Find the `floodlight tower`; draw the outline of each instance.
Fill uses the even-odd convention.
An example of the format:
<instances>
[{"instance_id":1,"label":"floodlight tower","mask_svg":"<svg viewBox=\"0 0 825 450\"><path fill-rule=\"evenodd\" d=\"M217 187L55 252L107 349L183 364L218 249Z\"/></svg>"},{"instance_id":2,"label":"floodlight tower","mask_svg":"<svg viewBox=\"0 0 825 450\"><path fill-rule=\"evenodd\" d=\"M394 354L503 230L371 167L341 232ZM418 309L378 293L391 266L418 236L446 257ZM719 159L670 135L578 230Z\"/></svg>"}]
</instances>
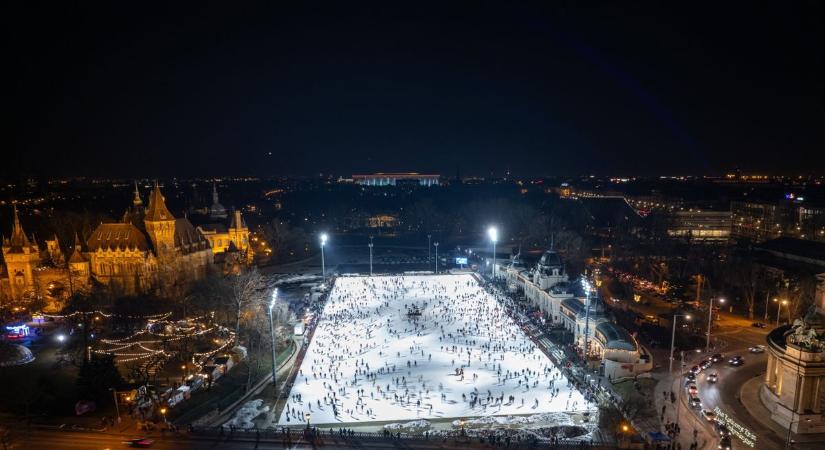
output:
<instances>
[{"instance_id":1,"label":"floodlight tower","mask_svg":"<svg viewBox=\"0 0 825 450\"><path fill-rule=\"evenodd\" d=\"M496 245L498 237L498 232L496 226L491 226L488 230L488 235L492 243L493 249L493 258L492 269L491 273L494 281L495 280L496 270Z\"/></svg>"},{"instance_id":2,"label":"floodlight tower","mask_svg":"<svg viewBox=\"0 0 825 450\"><path fill-rule=\"evenodd\" d=\"M328 235L326 233L322 233L320 236L321 255L322 263L322 275L324 284L326 282L325 269L325 265L324 248L326 243L328 239Z\"/></svg>"}]
</instances>

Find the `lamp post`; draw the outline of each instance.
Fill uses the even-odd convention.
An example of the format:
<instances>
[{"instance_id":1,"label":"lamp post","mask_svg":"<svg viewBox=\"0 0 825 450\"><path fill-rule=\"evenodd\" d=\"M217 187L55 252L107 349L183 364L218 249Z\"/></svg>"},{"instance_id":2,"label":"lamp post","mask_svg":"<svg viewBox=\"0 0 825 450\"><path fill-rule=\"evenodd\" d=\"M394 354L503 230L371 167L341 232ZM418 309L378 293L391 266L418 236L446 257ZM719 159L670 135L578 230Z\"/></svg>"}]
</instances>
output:
<instances>
[{"instance_id":1,"label":"lamp post","mask_svg":"<svg viewBox=\"0 0 825 450\"><path fill-rule=\"evenodd\" d=\"M121 417L119 413L119 407L115 389L113 388L108 389L111 390L113 394L113 398L116 410L117 423L121 423Z\"/></svg>"},{"instance_id":2,"label":"lamp post","mask_svg":"<svg viewBox=\"0 0 825 450\"><path fill-rule=\"evenodd\" d=\"M268 308L269 312L269 319L271 342L271 347L272 359L271 364L272 378L272 383L274 388L276 385L276 360L275 341L273 319L273 308L276 302L278 290L275 288L272 294L272 298ZM276 394L276 403L277 401L277 392Z\"/></svg>"},{"instance_id":3,"label":"lamp post","mask_svg":"<svg viewBox=\"0 0 825 450\"><path fill-rule=\"evenodd\" d=\"M688 314L674 314L672 321L673 322L672 329L672 336L670 354L669 370L669 374L672 374L672 367L674 358L673 357L675 341L675 334L677 319L679 317L683 317L687 320L691 320L691 316Z\"/></svg>"},{"instance_id":4,"label":"lamp post","mask_svg":"<svg viewBox=\"0 0 825 450\"><path fill-rule=\"evenodd\" d=\"M439 264L438 258L438 254L437 250L439 245L438 241L433 244L435 248L435 274L438 274L438 262Z\"/></svg>"},{"instance_id":5,"label":"lamp post","mask_svg":"<svg viewBox=\"0 0 825 450\"><path fill-rule=\"evenodd\" d=\"M710 349L711 332L712 328L712 323L713 301L714 301L713 297L710 297L709 310L708 322L707 329L706 353L709 353ZM726 299L720 298L718 303L724 303Z\"/></svg>"},{"instance_id":6,"label":"lamp post","mask_svg":"<svg viewBox=\"0 0 825 450\"><path fill-rule=\"evenodd\" d=\"M322 233L320 237L321 254L322 264L322 275L323 281L325 284L326 280L325 271L325 267L324 248L327 241L328 237L326 233Z\"/></svg>"},{"instance_id":7,"label":"lamp post","mask_svg":"<svg viewBox=\"0 0 825 450\"><path fill-rule=\"evenodd\" d=\"M370 272L370 276L374 275L373 274L373 245L374 247L373 240L373 236L370 236L370 241L368 245L369 249Z\"/></svg>"},{"instance_id":8,"label":"lamp post","mask_svg":"<svg viewBox=\"0 0 825 450\"><path fill-rule=\"evenodd\" d=\"M788 301L786 300L779 301L776 297L772 300L777 304L777 313L776 326L778 327L780 323L781 307L783 305L788 305ZM788 311L789 319L790 321L790 315L789 308L788 306Z\"/></svg>"},{"instance_id":9,"label":"lamp post","mask_svg":"<svg viewBox=\"0 0 825 450\"><path fill-rule=\"evenodd\" d=\"M589 348L588 344L589 338L589 319L591 299L591 293L592 287L589 282L585 283L586 294L585 315L585 331L583 349L584 361L585 369L587 369L588 365Z\"/></svg>"},{"instance_id":10,"label":"lamp post","mask_svg":"<svg viewBox=\"0 0 825 450\"><path fill-rule=\"evenodd\" d=\"M488 230L489 237L492 242L493 250L493 260L491 274L494 282L495 281L496 269L496 244L498 236L497 227L491 226Z\"/></svg>"},{"instance_id":11,"label":"lamp post","mask_svg":"<svg viewBox=\"0 0 825 450\"><path fill-rule=\"evenodd\" d=\"M685 366L684 360L685 352L680 350L681 358L679 377L678 394L676 408L676 423L679 424L681 407L681 398L684 384L683 379L684 368Z\"/></svg>"},{"instance_id":12,"label":"lamp post","mask_svg":"<svg viewBox=\"0 0 825 450\"><path fill-rule=\"evenodd\" d=\"M308 431L310 428L310 424L311 414L309 413L305 413L305 417L307 425L306 427Z\"/></svg>"}]
</instances>

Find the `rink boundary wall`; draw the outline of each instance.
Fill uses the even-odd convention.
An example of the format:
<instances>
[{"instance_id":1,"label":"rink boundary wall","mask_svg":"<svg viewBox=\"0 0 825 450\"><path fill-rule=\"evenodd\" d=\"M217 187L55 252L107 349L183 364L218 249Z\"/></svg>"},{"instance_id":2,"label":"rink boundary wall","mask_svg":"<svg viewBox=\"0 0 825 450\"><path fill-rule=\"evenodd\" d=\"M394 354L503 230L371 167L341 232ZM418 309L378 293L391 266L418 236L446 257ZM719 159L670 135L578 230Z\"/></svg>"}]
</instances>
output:
<instances>
[{"instance_id":1,"label":"rink boundary wall","mask_svg":"<svg viewBox=\"0 0 825 450\"><path fill-rule=\"evenodd\" d=\"M314 439L315 443L324 445L335 444L355 445L358 441L383 442L387 443L408 441L417 442L431 442L435 444L442 442L469 445L482 443L481 438L457 435L408 435L402 434L398 437L391 437L382 432L367 432L351 431L345 436L339 433L340 428L334 428L331 436L327 428L313 428L317 434ZM213 437L228 441L233 439L242 440L291 442L292 444L309 443L309 439L306 434L306 428L302 426L259 429L255 428L247 429L234 428L234 430L221 427L195 427L189 430L193 436L202 437ZM511 438L510 449L522 448L537 449L579 450L584 449L613 449L618 447L614 445L594 441L573 439L565 440L559 440L554 443L550 441L536 441L525 439L520 442ZM483 443L490 444L488 439L484 438Z\"/></svg>"}]
</instances>

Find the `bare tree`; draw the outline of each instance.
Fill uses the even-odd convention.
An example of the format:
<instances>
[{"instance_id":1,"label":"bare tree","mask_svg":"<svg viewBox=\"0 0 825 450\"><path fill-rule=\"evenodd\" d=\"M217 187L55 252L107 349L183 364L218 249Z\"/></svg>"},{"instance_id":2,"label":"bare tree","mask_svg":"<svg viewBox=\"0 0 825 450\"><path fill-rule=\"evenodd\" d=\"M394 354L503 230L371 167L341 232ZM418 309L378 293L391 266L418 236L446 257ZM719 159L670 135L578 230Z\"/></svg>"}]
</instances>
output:
<instances>
[{"instance_id":1,"label":"bare tree","mask_svg":"<svg viewBox=\"0 0 825 450\"><path fill-rule=\"evenodd\" d=\"M264 277L260 273L254 266L231 277L231 295L227 301L235 316L235 327L236 339L240 336L241 321L245 313L249 312L252 307L263 302L267 287Z\"/></svg>"}]
</instances>

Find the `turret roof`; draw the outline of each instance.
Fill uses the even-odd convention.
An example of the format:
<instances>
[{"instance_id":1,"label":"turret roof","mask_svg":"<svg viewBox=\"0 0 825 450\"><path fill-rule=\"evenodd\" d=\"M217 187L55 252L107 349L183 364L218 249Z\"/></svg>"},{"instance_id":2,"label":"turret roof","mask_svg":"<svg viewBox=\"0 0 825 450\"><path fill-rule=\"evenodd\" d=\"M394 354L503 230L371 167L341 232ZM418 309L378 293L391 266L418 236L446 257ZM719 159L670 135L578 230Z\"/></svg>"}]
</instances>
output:
<instances>
[{"instance_id":1,"label":"turret roof","mask_svg":"<svg viewBox=\"0 0 825 450\"><path fill-rule=\"evenodd\" d=\"M154 188L149 197L149 204L145 216L145 220L150 221L155 221L174 220L175 218L167 208L164 198L157 183L156 183Z\"/></svg>"}]
</instances>

